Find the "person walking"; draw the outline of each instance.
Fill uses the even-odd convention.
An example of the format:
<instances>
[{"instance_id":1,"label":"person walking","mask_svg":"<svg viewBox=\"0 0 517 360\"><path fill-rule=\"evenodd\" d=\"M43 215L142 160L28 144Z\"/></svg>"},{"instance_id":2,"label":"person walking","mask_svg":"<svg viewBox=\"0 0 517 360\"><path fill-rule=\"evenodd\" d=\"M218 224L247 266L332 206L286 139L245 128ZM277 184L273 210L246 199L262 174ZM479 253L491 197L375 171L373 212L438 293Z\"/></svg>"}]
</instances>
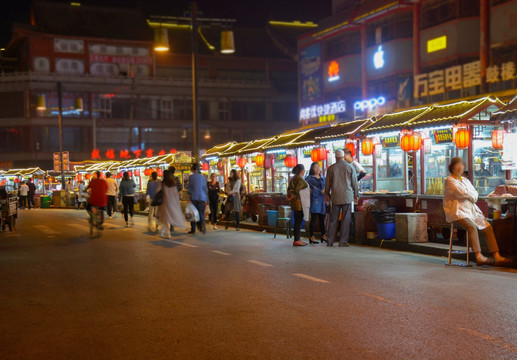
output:
<instances>
[{"instance_id":1,"label":"person walking","mask_svg":"<svg viewBox=\"0 0 517 360\"><path fill-rule=\"evenodd\" d=\"M325 187L325 195L330 198L332 203L331 208L330 220L327 246L332 246L336 239L339 219L341 215L339 246L342 247L349 246L348 239L350 230L351 212L352 205L358 198L357 175L352 165L344 161L344 151L339 149L335 152L336 163L330 166L327 171L327 175Z\"/></svg>"},{"instance_id":2,"label":"person walking","mask_svg":"<svg viewBox=\"0 0 517 360\"><path fill-rule=\"evenodd\" d=\"M153 221L155 224L155 231L157 231L157 218L156 220L157 214L158 206L153 206L152 203L155 196L160 183L158 180L158 176L156 171L151 172L151 177L147 184L146 193L147 202L149 207L148 220L148 231L152 231L152 225ZM170 175L169 171L166 172ZM164 177L165 180L165 174ZM176 178L175 181L176 184Z\"/></svg>"},{"instance_id":3,"label":"person walking","mask_svg":"<svg viewBox=\"0 0 517 360\"><path fill-rule=\"evenodd\" d=\"M163 178L162 183L154 180L157 184L156 188L156 192L162 191L163 196L162 203L157 210L157 217L159 220L161 227L161 237L164 238L170 239L171 236L170 231L170 226L182 227L185 221L180 204L180 200L179 193L177 189L178 179L172 175L171 171L165 170L163 174Z\"/></svg>"},{"instance_id":4,"label":"person walking","mask_svg":"<svg viewBox=\"0 0 517 360\"><path fill-rule=\"evenodd\" d=\"M310 237L309 242L312 244L318 244L319 242L315 240L314 231L317 221L319 224L321 235L321 242L327 242L325 223L326 210L325 193L325 178L321 173L321 168L318 162L313 162L310 167L309 174L305 180L309 184L311 192L310 211Z\"/></svg>"},{"instance_id":5,"label":"person walking","mask_svg":"<svg viewBox=\"0 0 517 360\"><path fill-rule=\"evenodd\" d=\"M230 173L229 180L225 187L225 193L227 194L227 198L225 204L225 213L226 225L225 229L228 230L229 221L233 214L233 220L235 224L236 231L240 231L240 213L242 210L242 202L241 198L245 195L245 189L235 169L232 169Z\"/></svg>"},{"instance_id":6,"label":"person walking","mask_svg":"<svg viewBox=\"0 0 517 360\"><path fill-rule=\"evenodd\" d=\"M28 194L28 207L30 211L32 205L33 208L34 206L34 200L36 189L36 187L34 183L32 178L29 178L28 181L28 185L29 189Z\"/></svg>"},{"instance_id":7,"label":"person walking","mask_svg":"<svg viewBox=\"0 0 517 360\"><path fill-rule=\"evenodd\" d=\"M301 240L301 225L304 218L304 214L302 204L302 200L300 192L302 190L308 188L308 184L303 178L305 171L303 164L297 164L292 170L293 177L290 179L287 191L287 198L290 202L291 209L294 214L294 239L293 246L306 246L307 244Z\"/></svg>"},{"instance_id":8,"label":"person walking","mask_svg":"<svg viewBox=\"0 0 517 360\"><path fill-rule=\"evenodd\" d=\"M80 182L79 180L78 193L78 202L77 207L78 211L81 207L81 204L83 204L83 207L86 208L86 204L88 197L87 186L86 186L84 181L82 179Z\"/></svg>"},{"instance_id":9,"label":"person walking","mask_svg":"<svg viewBox=\"0 0 517 360\"><path fill-rule=\"evenodd\" d=\"M25 209L27 206L27 200L29 191L29 187L28 186L25 182L21 182L21 184L19 188L20 203L23 208ZM30 208L30 203L29 205L29 210Z\"/></svg>"},{"instance_id":10,"label":"person walking","mask_svg":"<svg viewBox=\"0 0 517 360\"><path fill-rule=\"evenodd\" d=\"M208 193L209 205L210 212L209 219L212 224L214 230L217 230L218 208L221 188L217 180L217 176L214 172L210 176L210 180L207 185L208 189Z\"/></svg>"},{"instance_id":11,"label":"person walking","mask_svg":"<svg viewBox=\"0 0 517 360\"><path fill-rule=\"evenodd\" d=\"M200 220L197 224L198 229L203 233L207 232L204 224L205 216L205 206L208 201L207 192L207 182L205 178L199 171L199 163L194 163L191 167L192 172L189 177L188 182L188 187L187 191L189 195L189 201L192 203L199 213ZM195 234L196 230L196 222L191 222L191 230L188 234Z\"/></svg>"},{"instance_id":12,"label":"person walking","mask_svg":"<svg viewBox=\"0 0 517 360\"><path fill-rule=\"evenodd\" d=\"M107 204L107 185L106 181L100 178L100 172L97 172L95 177L90 181L87 188L90 192L89 199L88 197L87 211L90 212L92 206L97 207L100 212L100 221L97 225L98 229L102 229L103 219L104 221L103 212Z\"/></svg>"},{"instance_id":13,"label":"person walking","mask_svg":"<svg viewBox=\"0 0 517 360\"><path fill-rule=\"evenodd\" d=\"M110 219L112 218L112 214L114 215L116 212L117 207L116 198L118 190L118 188L117 181L113 178L111 173L107 171L106 176L106 182L108 187L107 192L107 201L108 199L107 208L107 214Z\"/></svg>"},{"instance_id":14,"label":"person walking","mask_svg":"<svg viewBox=\"0 0 517 360\"><path fill-rule=\"evenodd\" d=\"M176 169L175 167L171 165L168 169L171 174L177 181L177 185L176 185L178 193L180 194L180 200L182 199L181 194L181 193L183 189L182 180L181 182L180 176L176 176L175 173L176 173ZM170 225L170 232L172 233L174 230L174 226L172 225Z\"/></svg>"},{"instance_id":15,"label":"person walking","mask_svg":"<svg viewBox=\"0 0 517 360\"><path fill-rule=\"evenodd\" d=\"M134 225L133 215L134 215L134 200L136 184L129 176L129 172L125 171L119 187L119 196L122 200L123 208L124 219L126 224L126 227ZM128 213L130 217L130 222L129 220Z\"/></svg>"}]
</instances>

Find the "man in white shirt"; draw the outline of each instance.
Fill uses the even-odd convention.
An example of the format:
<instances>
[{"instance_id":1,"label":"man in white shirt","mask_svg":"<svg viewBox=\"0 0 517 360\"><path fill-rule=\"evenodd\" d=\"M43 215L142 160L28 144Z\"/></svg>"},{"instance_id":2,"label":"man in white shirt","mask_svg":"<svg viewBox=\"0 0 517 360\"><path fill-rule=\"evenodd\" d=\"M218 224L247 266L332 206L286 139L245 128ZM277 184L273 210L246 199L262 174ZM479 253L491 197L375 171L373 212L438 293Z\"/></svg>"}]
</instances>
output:
<instances>
[{"instance_id":1,"label":"man in white shirt","mask_svg":"<svg viewBox=\"0 0 517 360\"><path fill-rule=\"evenodd\" d=\"M110 172L107 172L106 175L107 190L106 193L108 201L107 206L107 213L109 218L112 218L112 214L116 213L116 209L117 205L116 200L118 189L117 181L113 178Z\"/></svg>"},{"instance_id":2,"label":"man in white shirt","mask_svg":"<svg viewBox=\"0 0 517 360\"><path fill-rule=\"evenodd\" d=\"M356 172L357 176L357 181L360 181L363 177L367 175L365 169L361 166L359 162L354 159L352 155L351 150L347 148L344 149L345 158L346 162L353 166Z\"/></svg>"},{"instance_id":3,"label":"man in white shirt","mask_svg":"<svg viewBox=\"0 0 517 360\"><path fill-rule=\"evenodd\" d=\"M27 200L29 189L28 185L24 182L22 182L19 188L20 201L20 205L24 208L26 208Z\"/></svg>"}]
</instances>

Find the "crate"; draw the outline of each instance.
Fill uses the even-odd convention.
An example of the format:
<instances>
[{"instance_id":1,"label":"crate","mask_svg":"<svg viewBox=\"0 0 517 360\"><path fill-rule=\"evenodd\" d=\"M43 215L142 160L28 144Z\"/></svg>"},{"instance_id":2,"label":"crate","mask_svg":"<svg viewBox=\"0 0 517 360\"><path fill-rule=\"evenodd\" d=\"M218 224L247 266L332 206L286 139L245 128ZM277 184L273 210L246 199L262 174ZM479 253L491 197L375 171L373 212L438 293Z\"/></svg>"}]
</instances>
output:
<instances>
[{"instance_id":1,"label":"crate","mask_svg":"<svg viewBox=\"0 0 517 360\"><path fill-rule=\"evenodd\" d=\"M427 224L428 220L426 213L398 213L395 215L396 229L396 241L400 242L411 243L421 243L428 242Z\"/></svg>"}]
</instances>

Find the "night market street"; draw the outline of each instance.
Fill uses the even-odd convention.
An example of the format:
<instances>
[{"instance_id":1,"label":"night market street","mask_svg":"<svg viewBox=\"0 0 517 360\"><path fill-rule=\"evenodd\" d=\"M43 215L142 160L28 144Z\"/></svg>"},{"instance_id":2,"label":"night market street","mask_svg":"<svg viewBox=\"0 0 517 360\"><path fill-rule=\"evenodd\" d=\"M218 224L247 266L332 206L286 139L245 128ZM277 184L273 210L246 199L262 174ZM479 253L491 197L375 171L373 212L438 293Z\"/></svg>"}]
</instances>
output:
<instances>
[{"instance_id":1,"label":"night market street","mask_svg":"<svg viewBox=\"0 0 517 360\"><path fill-rule=\"evenodd\" d=\"M147 232L147 218L137 216L134 228L125 228L120 216L107 221L102 238L89 239L85 211L37 209L20 213L17 231L0 233L0 359L516 359L517 355L516 271L490 268L447 268L442 258L364 247L330 248L320 245L295 248L282 235L276 239L270 234L247 231L219 230L188 237L183 230L169 241Z\"/></svg>"}]
</instances>

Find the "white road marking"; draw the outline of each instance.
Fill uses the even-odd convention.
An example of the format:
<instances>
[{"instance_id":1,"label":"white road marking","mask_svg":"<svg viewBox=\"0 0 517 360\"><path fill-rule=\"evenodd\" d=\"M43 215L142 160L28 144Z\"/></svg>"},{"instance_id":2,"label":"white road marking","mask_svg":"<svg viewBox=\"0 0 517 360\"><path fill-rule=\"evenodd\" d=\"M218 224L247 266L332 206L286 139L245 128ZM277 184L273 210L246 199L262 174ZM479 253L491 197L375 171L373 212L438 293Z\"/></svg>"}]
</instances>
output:
<instances>
[{"instance_id":1,"label":"white road marking","mask_svg":"<svg viewBox=\"0 0 517 360\"><path fill-rule=\"evenodd\" d=\"M84 229L88 229L89 226L86 224L70 223L66 225L68 226L82 231L84 231Z\"/></svg>"},{"instance_id":2,"label":"white road marking","mask_svg":"<svg viewBox=\"0 0 517 360\"><path fill-rule=\"evenodd\" d=\"M198 246L186 243L173 240L167 239L162 239L165 241L171 242L176 244L183 245L183 246L195 248L198 247Z\"/></svg>"},{"instance_id":3,"label":"white road marking","mask_svg":"<svg viewBox=\"0 0 517 360\"><path fill-rule=\"evenodd\" d=\"M214 250L210 250L214 253L222 255L229 256L232 254L228 253L222 251Z\"/></svg>"},{"instance_id":4,"label":"white road marking","mask_svg":"<svg viewBox=\"0 0 517 360\"><path fill-rule=\"evenodd\" d=\"M273 265L271 264L266 263L256 260L248 260L249 263L252 263L260 266L267 267L273 267Z\"/></svg>"},{"instance_id":5,"label":"white road marking","mask_svg":"<svg viewBox=\"0 0 517 360\"><path fill-rule=\"evenodd\" d=\"M460 327L459 330L467 333L471 335L487 341L488 342L494 345L500 346L506 349L515 353L517 353L517 347L511 344L506 343L502 340L494 337L490 335L483 333L479 331L463 328Z\"/></svg>"},{"instance_id":6,"label":"white road marking","mask_svg":"<svg viewBox=\"0 0 517 360\"><path fill-rule=\"evenodd\" d=\"M42 232L43 232L48 235L52 235L59 234L60 232L53 229L45 225L41 225L42 224L38 225L33 225L33 227Z\"/></svg>"},{"instance_id":7,"label":"white road marking","mask_svg":"<svg viewBox=\"0 0 517 360\"><path fill-rule=\"evenodd\" d=\"M329 281L328 281L314 277L307 275L299 273L294 274L292 275L298 277L305 279L316 282L323 283L329 283Z\"/></svg>"}]
</instances>

